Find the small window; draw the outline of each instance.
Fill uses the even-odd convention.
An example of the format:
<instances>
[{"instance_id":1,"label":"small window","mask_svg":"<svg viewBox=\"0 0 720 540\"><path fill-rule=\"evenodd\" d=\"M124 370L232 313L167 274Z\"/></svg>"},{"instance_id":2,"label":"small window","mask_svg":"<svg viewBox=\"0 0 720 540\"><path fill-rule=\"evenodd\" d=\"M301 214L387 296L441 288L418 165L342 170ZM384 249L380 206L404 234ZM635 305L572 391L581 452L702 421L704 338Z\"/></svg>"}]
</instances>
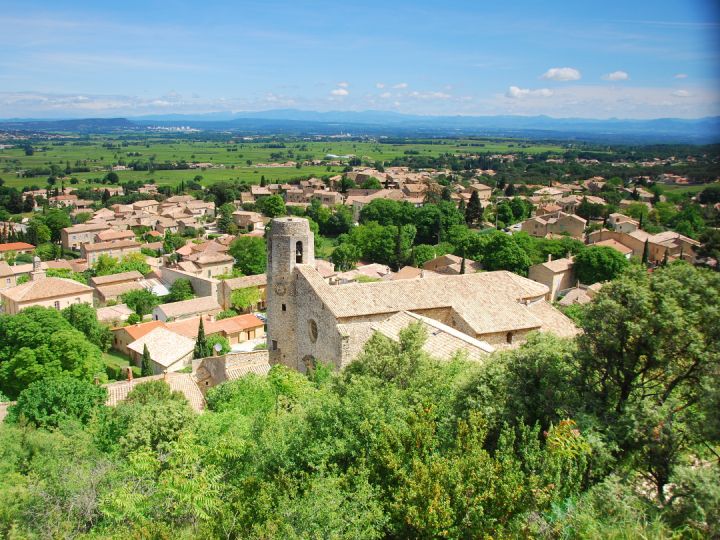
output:
<instances>
[{"instance_id":1,"label":"small window","mask_svg":"<svg viewBox=\"0 0 720 540\"><path fill-rule=\"evenodd\" d=\"M318 333L318 329L316 321L310 318L309 325L310 340L314 343L317 341Z\"/></svg>"},{"instance_id":2,"label":"small window","mask_svg":"<svg viewBox=\"0 0 720 540\"><path fill-rule=\"evenodd\" d=\"M286 304L282 304L282 310L284 313L287 309L286 308Z\"/></svg>"},{"instance_id":3,"label":"small window","mask_svg":"<svg viewBox=\"0 0 720 540\"><path fill-rule=\"evenodd\" d=\"M296 242L296 264L303 264L303 245L301 241L297 241L299 242Z\"/></svg>"},{"instance_id":4,"label":"small window","mask_svg":"<svg viewBox=\"0 0 720 540\"><path fill-rule=\"evenodd\" d=\"M54 303L54 307L57 309L60 309L60 303L59 301L55 301Z\"/></svg>"},{"instance_id":5,"label":"small window","mask_svg":"<svg viewBox=\"0 0 720 540\"><path fill-rule=\"evenodd\" d=\"M271 350L276 351L278 348L277 340L272 340L271 343Z\"/></svg>"},{"instance_id":6,"label":"small window","mask_svg":"<svg viewBox=\"0 0 720 540\"><path fill-rule=\"evenodd\" d=\"M508 332L506 336L506 340L508 344L512 344L514 340L514 333L512 332Z\"/></svg>"}]
</instances>

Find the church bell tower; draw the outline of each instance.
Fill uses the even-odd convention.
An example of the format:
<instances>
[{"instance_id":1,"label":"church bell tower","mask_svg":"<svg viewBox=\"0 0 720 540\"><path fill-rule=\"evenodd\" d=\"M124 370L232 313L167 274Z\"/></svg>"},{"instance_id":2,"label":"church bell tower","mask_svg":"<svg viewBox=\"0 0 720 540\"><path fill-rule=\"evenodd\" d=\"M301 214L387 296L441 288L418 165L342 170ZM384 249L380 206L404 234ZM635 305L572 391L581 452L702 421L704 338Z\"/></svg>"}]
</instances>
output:
<instances>
[{"instance_id":1,"label":"church bell tower","mask_svg":"<svg viewBox=\"0 0 720 540\"><path fill-rule=\"evenodd\" d=\"M271 223L267 249L267 342L270 364L283 364L298 370L297 334L299 305L300 300L296 294L294 269L298 265L315 265L314 250L314 236L306 219L295 217L275 218Z\"/></svg>"}]
</instances>

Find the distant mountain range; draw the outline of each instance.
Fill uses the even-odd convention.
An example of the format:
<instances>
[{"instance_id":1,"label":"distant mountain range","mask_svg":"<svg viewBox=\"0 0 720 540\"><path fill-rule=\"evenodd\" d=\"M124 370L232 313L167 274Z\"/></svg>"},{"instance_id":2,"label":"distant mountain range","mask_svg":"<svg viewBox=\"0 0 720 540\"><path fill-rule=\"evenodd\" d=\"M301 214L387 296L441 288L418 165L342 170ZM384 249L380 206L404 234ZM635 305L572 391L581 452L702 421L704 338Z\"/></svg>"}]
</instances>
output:
<instances>
[{"instance_id":1,"label":"distant mountain range","mask_svg":"<svg viewBox=\"0 0 720 540\"><path fill-rule=\"evenodd\" d=\"M424 116L372 110L355 112L343 111L320 112L291 109L277 109L257 112L229 113L151 115L126 118L106 118L51 120L21 119L0 120L0 130L95 133L145 130L151 127L186 127L214 131L228 131L253 135L329 135L347 133L357 136L418 136L429 137L452 136L494 136L525 137L535 139L570 139L622 143L711 143L720 142L720 116L695 119L662 118L649 120L611 119L554 118L546 116Z\"/></svg>"}]
</instances>

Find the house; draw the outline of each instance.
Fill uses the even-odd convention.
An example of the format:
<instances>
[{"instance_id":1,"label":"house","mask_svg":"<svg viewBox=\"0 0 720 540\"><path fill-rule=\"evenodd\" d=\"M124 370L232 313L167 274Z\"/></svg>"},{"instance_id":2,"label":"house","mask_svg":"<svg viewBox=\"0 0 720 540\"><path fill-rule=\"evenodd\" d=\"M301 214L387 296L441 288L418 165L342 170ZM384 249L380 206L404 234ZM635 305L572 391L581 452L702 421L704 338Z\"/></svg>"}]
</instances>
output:
<instances>
[{"instance_id":1,"label":"house","mask_svg":"<svg viewBox=\"0 0 720 540\"><path fill-rule=\"evenodd\" d=\"M653 235L639 229L628 233L617 232L605 229L591 233L588 237L588 244L594 244L611 239L632 250L632 256L642 257L647 241L648 249L648 260L652 263L658 263L662 261L667 251L668 257L677 257L692 263L696 263L696 249L701 246L699 242L673 231L666 231Z\"/></svg>"},{"instance_id":2,"label":"house","mask_svg":"<svg viewBox=\"0 0 720 540\"><path fill-rule=\"evenodd\" d=\"M139 271L130 271L121 273L104 276L98 276L90 279L90 283L95 289L95 295L99 304L104 305L108 302L116 300L122 295L128 292L145 288L142 282L143 276Z\"/></svg>"},{"instance_id":3,"label":"house","mask_svg":"<svg viewBox=\"0 0 720 540\"><path fill-rule=\"evenodd\" d=\"M127 347L131 361L137 366L141 366L144 348L147 347L151 360L152 370L156 375L165 371L178 371L191 364L196 341L171 331L164 327L157 327L131 343Z\"/></svg>"},{"instance_id":4,"label":"house","mask_svg":"<svg viewBox=\"0 0 720 540\"><path fill-rule=\"evenodd\" d=\"M585 230L586 220L578 216L564 213L563 211L556 214L550 214L542 216L536 216L525 221L521 225L521 230L535 237L545 237L549 234L562 235L567 235L576 238L582 238Z\"/></svg>"},{"instance_id":5,"label":"house","mask_svg":"<svg viewBox=\"0 0 720 540\"><path fill-rule=\"evenodd\" d=\"M623 214L617 213L611 213L608 218L607 223L609 227L618 232L627 233L633 232L639 228L639 222Z\"/></svg>"},{"instance_id":6,"label":"house","mask_svg":"<svg viewBox=\"0 0 720 540\"><path fill-rule=\"evenodd\" d=\"M61 230L61 240L62 246L66 249L79 250L82 244L94 243L97 234L110 229L109 225L103 221L99 223L86 223L65 228Z\"/></svg>"},{"instance_id":7,"label":"house","mask_svg":"<svg viewBox=\"0 0 720 540\"><path fill-rule=\"evenodd\" d=\"M266 375L270 370L269 358L267 349L250 352L233 352L225 355L208 357L193 363L193 374L199 388L204 392L213 387L224 382L238 379L249 374Z\"/></svg>"},{"instance_id":8,"label":"house","mask_svg":"<svg viewBox=\"0 0 720 540\"><path fill-rule=\"evenodd\" d=\"M208 336L217 334L227 339L231 346L247 341L264 337L264 323L254 315L250 314L243 314L219 320L213 320L208 317L203 317L203 324L205 335ZM198 339L197 338L201 317L196 317L167 323L165 328L194 340Z\"/></svg>"},{"instance_id":9,"label":"house","mask_svg":"<svg viewBox=\"0 0 720 540\"><path fill-rule=\"evenodd\" d=\"M463 273L463 258L452 254L442 255L423 264L423 269L440 274L453 275L458 275ZM481 270L481 264L466 258L465 263L464 273L473 273Z\"/></svg>"},{"instance_id":10,"label":"house","mask_svg":"<svg viewBox=\"0 0 720 540\"><path fill-rule=\"evenodd\" d=\"M162 304L154 308L153 313L153 319L157 321L169 322L175 320L179 320L201 315L217 315L222 309L216 298L212 296L206 296L177 302Z\"/></svg>"},{"instance_id":11,"label":"house","mask_svg":"<svg viewBox=\"0 0 720 540\"><path fill-rule=\"evenodd\" d=\"M228 309L232 308L231 296L233 291L253 287L257 288L260 294L260 300L256 308L261 310L265 308L266 291L267 283L267 278L266 274L254 275L228 279L221 282L219 290L220 301L224 309Z\"/></svg>"},{"instance_id":12,"label":"house","mask_svg":"<svg viewBox=\"0 0 720 540\"><path fill-rule=\"evenodd\" d=\"M243 211L234 211L232 215L234 222L237 226L248 231L256 230L264 230L265 226L263 217L259 212Z\"/></svg>"},{"instance_id":13,"label":"house","mask_svg":"<svg viewBox=\"0 0 720 540\"><path fill-rule=\"evenodd\" d=\"M31 273L33 270L33 263L23 264L17 264L10 266L5 260L0 260L0 290L11 288L17 286L17 280L22 276L26 276L29 278Z\"/></svg>"},{"instance_id":14,"label":"house","mask_svg":"<svg viewBox=\"0 0 720 540\"><path fill-rule=\"evenodd\" d=\"M630 247L628 247L613 239L607 239L595 243L594 246L608 247L614 249L622 254L628 260L632 257L633 251Z\"/></svg>"},{"instance_id":15,"label":"house","mask_svg":"<svg viewBox=\"0 0 720 540\"><path fill-rule=\"evenodd\" d=\"M546 301L555 301L560 294L574 286L576 282L573 267L573 258L562 258L554 260L549 257L547 262L534 265L529 268L528 278L544 285L549 288L546 297Z\"/></svg>"},{"instance_id":16,"label":"house","mask_svg":"<svg viewBox=\"0 0 720 540\"><path fill-rule=\"evenodd\" d=\"M0 257L7 258L9 254L13 253L16 254L27 254L31 253L35 250L35 246L31 244L24 242L13 242L7 243L0 244Z\"/></svg>"},{"instance_id":17,"label":"house","mask_svg":"<svg viewBox=\"0 0 720 540\"><path fill-rule=\"evenodd\" d=\"M135 202L131 205L134 210L152 214L157 214L160 204L157 200L141 200Z\"/></svg>"},{"instance_id":18,"label":"house","mask_svg":"<svg viewBox=\"0 0 720 540\"><path fill-rule=\"evenodd\" d=\"M117 304L112 306L102 307L96 309L98 321L111 326L115 326L126 321L134 312L134 311L125 304Z\"/></svg>"},{"instance_id":19,"label":"house","mask_svg":"<svg viewBox=\"0 0 720 540\"><path fill-rule=\"evenodd\" d=\"M474 192L477 192L480 201L488 201L492 194L492 188L484 184L478 183L473 183L465 189L465 193L470 195Z\"/></svg>"},{"instance_id":20,"label":"house","mask_svg":"<svg viewBox=\"0 0 720 540\"><path fill-rule=\"evenodd\" d=\"M131 253L140 253L141 244L134 240L123 240L106 242L102 242L91 244L82 244L80 248L82 256L88 260L88 263L92 265L96 263L101 255L106 255L118 259Z\"/></svg>"},{"instance_id":21,"label":"house","mask_svg":"<svg viewBox=\"0 0 720 540\"><path fill-rule=\"evenodd\" d=\"M17 314L23 309L34 306L51 307L60 310L74 304L86 303L93 305L93 288L73 280L61 278L47 277L45 271L41 269L41 261L36 256L29 281L0 291L0 298L4 307L4 312L11 315Z\"/></svg>"},{"instance_id":22,"label":"house","mask_svg":"<svg viewBox=\"0 0 720 540\"><path fill-rule=\"evenodd\" d=\"M107 230L101 231L96 234L95 241L98 242L103 242L135 239L135 233L131 230L119 230Z\"/></svg>"},{"instance_id":23,"label":"house","mask_svg":"<svg viewBox=\"0 0 720 540\"><path fill-rule=\"evenodd\" d=\"M108 390L108 398L106 402L107 406L113 407L125 400L130 392L137 386L141 384L153 381L163 381L170 387L171 391L182 393L194 411L199 412L205 409L206 403L204 397L197 384L192 374L186 373L167 372L162 374L144 377L132 378L126 380L114 382L103 385Z\"/></svg>"},{"instance_id":24,"label":"house","mask_svg":"<svg viewBox=\"0 0 720 540\"><path fill-rule=\"evenodd\" d=\"M122 353L129 356L128 346L133 342L139 339L146 334L158 327L165 327L164 323L160 321L150 321L148 322L112 329L113 337L112 348Z\"/></svg>"},{"instance_id":25,"label":"house","mask_svg":"<svg viewBox=\"0 0 720 540\"><path fill-rule=\"evenodd\" d=\"M233 257L225 253L216 252L214 253L205 253L193 254L184 258L177 265L182 270L195 275L210 278L214 278L218 276L227 275L232 273L233 266L235 261Z\"/></svg>"}]
</instances>

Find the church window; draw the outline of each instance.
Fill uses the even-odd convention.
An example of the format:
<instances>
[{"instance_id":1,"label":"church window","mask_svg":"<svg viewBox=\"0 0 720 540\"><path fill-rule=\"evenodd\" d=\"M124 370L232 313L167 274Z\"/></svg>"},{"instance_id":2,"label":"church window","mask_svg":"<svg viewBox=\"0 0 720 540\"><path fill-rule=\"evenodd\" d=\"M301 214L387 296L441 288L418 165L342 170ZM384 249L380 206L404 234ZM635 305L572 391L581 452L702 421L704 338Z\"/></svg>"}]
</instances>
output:
<instances>
[{"instance_id":1,"label":"church window","mask_svg":"<svg viewBox=\"0 0 720 540\"><path fill-rule=\"evenodd\" d=\"M296 242L296 264L303 264L303 244L301 241L297 241L299 242Z\"/></svg>"},{"instance_id":2,"label":"church window","mask_svg":"<svg viewBox=\"0 0 720 540\"><path fill-rule=\"evenodd\" d=\"M317 339L318 335L318 329L316 321L312 319L310 319L309 324L309 328L310 338L313 343L315 343Z\"/></svg>"},{"instance_id":3,"label":"church window","mask_svg":"<svg viewBox=\"0 0 720 540\"><path fill-rule=\"evenodd\" d=\"M282 309L283 312L287 310L286 305L287 304L283 304L281 305Z\"/></svg>"}]
</instances>

